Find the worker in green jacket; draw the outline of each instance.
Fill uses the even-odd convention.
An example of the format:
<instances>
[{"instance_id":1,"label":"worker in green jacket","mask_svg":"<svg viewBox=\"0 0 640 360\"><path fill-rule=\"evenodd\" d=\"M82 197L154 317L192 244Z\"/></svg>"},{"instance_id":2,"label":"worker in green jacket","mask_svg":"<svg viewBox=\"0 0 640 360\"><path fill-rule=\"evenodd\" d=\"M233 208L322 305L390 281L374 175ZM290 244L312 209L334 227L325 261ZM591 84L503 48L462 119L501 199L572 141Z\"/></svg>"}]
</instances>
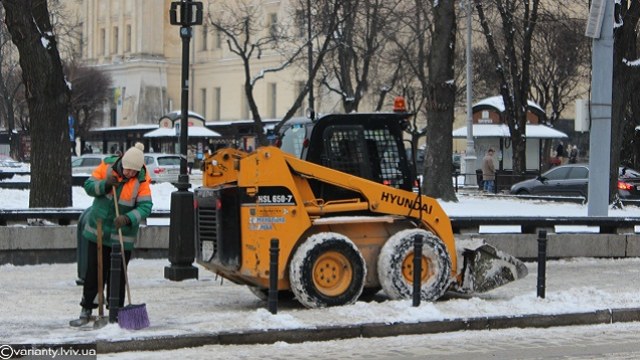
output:
<instances>
[{"instance_id":1,"label":"worker in green jacket","mask_svg":"<svg viewBox=\"0 0 640 360\"><path fill-rule=\"evenodd\" d=\"M121 230L124 245L125 259L128 264L136 240L140 223L150 215L152 207L152 199L150 186L151 180L144 164L144 144L138 143L120 157L115 156L106 158L92 173L90 178L84 183L86 193L95 198L81 235L88 241L87 270L83 287L83 296L80 304L82 308L79 319L70 322L70 326L80 326L90 322L92 309L97 307L97 294L104 289L98 289L97 270L97 227L98 219L102 220L102 236L103 250L102 254L103 276L107 285L107 300L110 294L109 282L111 247L119 242L118 228ZM122 269L120 283L120 294L124 294L125 277ZM117 194L119 216L117 216L113 196ZM124 305L124 296L120 296L120 306Z\"/></svg>"}]
</instances>

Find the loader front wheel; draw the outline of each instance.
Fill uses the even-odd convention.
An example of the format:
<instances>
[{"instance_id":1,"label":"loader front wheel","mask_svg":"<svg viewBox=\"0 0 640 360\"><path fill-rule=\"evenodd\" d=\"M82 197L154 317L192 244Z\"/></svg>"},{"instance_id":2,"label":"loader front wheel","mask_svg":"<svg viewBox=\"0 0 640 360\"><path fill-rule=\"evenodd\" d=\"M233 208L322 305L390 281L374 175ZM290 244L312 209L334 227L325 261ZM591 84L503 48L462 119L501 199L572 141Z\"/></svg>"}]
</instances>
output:
<instances>
[{"instance_id":1,"label":"loader front wheel","mask_svg":"<svg viewBox=\"0 0 640 360\"><path fill-rule=\"evenodd\" d=\"M290 277L291 289L300 303L309 308L315 308L355 303L362 292L366 275L366 269L363 257L353 242L343 235L335 233L311 235L305 242L298 247L290 263Z\"/></svg>"},{"instance_id":2,"label":"loader front wheel","mask_svg":"<svg viewBox=\"0 0 640 360\"><path fill-rule=\"evenodd\" d=\"M381 250L378 260L378 276L382 288L391 299L408 299L412 297L413 289L413 278L414 240L417 236L422 238L423 245L420 277L421 281L421 299L425 301L434 301L441 297L450 285L451 259L443 242L430 232L420 229L408 229L399 232L390 237Z\"/></svg>"}]
</instances>

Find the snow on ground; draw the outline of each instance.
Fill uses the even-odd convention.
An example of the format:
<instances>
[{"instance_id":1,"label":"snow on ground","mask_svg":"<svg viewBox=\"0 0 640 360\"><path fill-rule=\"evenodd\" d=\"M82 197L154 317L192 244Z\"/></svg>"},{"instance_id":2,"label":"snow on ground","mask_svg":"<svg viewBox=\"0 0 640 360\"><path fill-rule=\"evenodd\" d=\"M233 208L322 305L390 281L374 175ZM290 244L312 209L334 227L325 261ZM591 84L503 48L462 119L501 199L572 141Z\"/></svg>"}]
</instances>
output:
<instances>
[{"instance_id":1,"label":"snow on ground","mask_svg":"<svg viewBox=\"0 0 640 360\"><path fill-rule=\"evenodd\" d=\"M75 264L16 266L8 265L0 266L0 297L2 304L0 308L0 338L6 343L75 343L99 340L116 340L167 335L201 334L249 330L310 328L329 325L343 325L379 322L385 323L430 321L447 319L489 316L536 314L555 314L592 311L598 309L640 307L640 259L582 259L551 261L547 265L546 299L536 298L536 263L527 263L531 274L524 279L486 293L469 298L453 298L432 303L424 303L419 307L412 307L412 301L390 301L380 292L373 303L359 302L352 305L322 309L306 309L294 301L281 302L278 314L273 315L267 311L265 302L259 300L245 287L222 281L200 267L200 279L173 283L163 278L163 267L169 264L166 259L152 260L134 259L130 264L130 278L133 303L145 303L151 320L150 328L137 331L128 331L111 324L100 330L84 331L68 327L68 321L78 315L82 287L75 285Z\"/></svg>"},{"instance_id":2,"label":"snow on ground","mask_svg":"<svg viewBox=\"0 0 640 360\"><path fill-rule=\"evenodd\" d=\"M130 266L130 275L133 303L146 303L152 324L150 328L134 332L121 329L115 324L96 331L84 331L67 327L68 321L78 315L81 287L75 285L76 264L60 264L25 266L0 265L0 338L6 343L60 343L91 342L97 340L122 340L138 337L236 331L251 329L282 329L377 322L411 322L498 315L555 314L599 309L640 307L640 259L577 259L549 262L547 268L547 295L545 299L536 298L536 264L529 262L529 277L482 295L423 304L417 308L411 307L411 301L389 301L380 293L375 303L358 302L352 305L325 309L306 309L294 301L282 303L277 316L267 312L265 303L257 299L247 288L216 279L213 274L200 267L200 279L181 282L171 282L163 278L163 268L170 264L166 259L154 260L133 259ZM458 194L459 202L441 203L449 216L587 216L587 205L527 200L490 196L479 196L463 191ZM15 209L28 208L28 190L0 189L0 209ZM170 184L153 184L152 190L155 209L170 209L170 194L176 189ZM73 187L73 208L86 208L92 201L81 187ZM622 210L609 210L609 216L640 217L640 207L629 206Z\"/></svg>"},{"instance_id":3,"label":"snow on ground","mask_svg":"<svg viewBox=\"0 0 640 360\"><path fill-rule=\"evenodd\" d=\"M458 202L441 202L441 206L449 216L548 216L552 217L561 216L587 216L587 205L571 203L556 202L540 200L518 199L514 197L507 197L487 195L479 196L476 191L461 189L458 195ZM17 209L28 208L29 190L0 189L0 209ZM154 209L161 210L170 210L170 194L177 189L169 183L151 184ZM93 199L87 195L82 187L73 186L72 190L73 202L73 208L85 208L91 205ZM609 209L609 216L640 217L640 206L628 206L623 209ZM191 190L200 186L202 173L198 171L194 171ZM16 176L9 181L28 181L29 176Z\"/></svg>"}]
</instances>

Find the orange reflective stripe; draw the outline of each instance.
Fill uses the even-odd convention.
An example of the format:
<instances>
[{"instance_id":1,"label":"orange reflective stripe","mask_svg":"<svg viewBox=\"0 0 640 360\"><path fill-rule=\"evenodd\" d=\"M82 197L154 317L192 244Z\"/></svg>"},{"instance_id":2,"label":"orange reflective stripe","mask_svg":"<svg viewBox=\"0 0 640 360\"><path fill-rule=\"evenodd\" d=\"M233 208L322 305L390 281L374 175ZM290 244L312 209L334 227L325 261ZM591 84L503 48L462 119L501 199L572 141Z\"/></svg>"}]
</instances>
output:
<instances>
[{"instance_id":1,"label":"orange reflective stripe","mask_svg":"<svg viewBox=\"0 0 640 360\"><path fill-rule=\"evenodd\" d=\"M124 185L119 196L119 201L124 205L131 206L136 195L139 184L137 180L132 181L128 180Z\"/></svg>"},{"instance_id":2,"label":"orange reflective stripe","mask_svg":"<svg viewBox=\"0 0 640 360\"><path fill-rule=\"evenodd\" d=\"M105 162L101 162L101 164L95 168L91 175L92 178L99 180L103 180L106 178L107 170L111 168L111 166L106 164Z\"/></svg>"}]
</instances>

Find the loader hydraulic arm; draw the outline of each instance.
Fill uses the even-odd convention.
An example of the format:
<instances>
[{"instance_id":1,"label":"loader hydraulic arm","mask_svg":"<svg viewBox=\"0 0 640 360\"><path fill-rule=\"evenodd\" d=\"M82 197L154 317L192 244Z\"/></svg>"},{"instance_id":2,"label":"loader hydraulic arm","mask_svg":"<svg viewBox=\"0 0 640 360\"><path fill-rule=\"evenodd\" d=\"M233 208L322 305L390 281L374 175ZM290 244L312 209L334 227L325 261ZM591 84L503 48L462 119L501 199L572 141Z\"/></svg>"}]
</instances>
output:
<instances>
[{"instance_id":1,"label":"loader hydraulic arm","mask_svg":"<svg viewBox=\"0 0 640 360\"><path fill-rule=\"evenodd\" d=\"M387 215L395 215L413 218L421 222L422 226L429 229L451 248L455 248L453 234L450 219L435 199L385 185L299 159L286 153L282 153L283 158L292 170L299 176L309 179L313 179L357 192L365 198L366 202L356 201L340 201L329 204L307 204L307 211L311 214L316 213L320 214L328 212L349 210L353 211L364 210Z\"/></svg>"}]
</instances>

